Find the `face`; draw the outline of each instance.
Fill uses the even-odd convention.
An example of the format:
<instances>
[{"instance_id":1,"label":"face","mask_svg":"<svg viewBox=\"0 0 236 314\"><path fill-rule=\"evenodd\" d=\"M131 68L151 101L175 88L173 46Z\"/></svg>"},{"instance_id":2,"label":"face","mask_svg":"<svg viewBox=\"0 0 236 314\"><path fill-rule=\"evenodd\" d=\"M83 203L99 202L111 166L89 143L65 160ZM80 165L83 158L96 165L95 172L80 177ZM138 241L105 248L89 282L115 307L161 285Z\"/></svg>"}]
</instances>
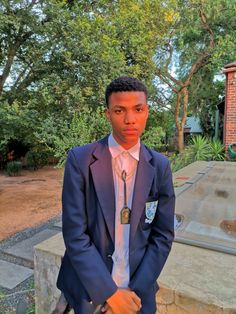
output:
<instances>
[{"instance_id":1,"label":"face","mask_svg":"<svg viewBox=\"0 0 236 314\"><path fill-rule=\"evenodd\" d=\"M148 107L145 93L137 91L130 91L126 92L116 92L111 94L109 98L109 106L106 110L106 115L111 124L114 138L123 148L128 149L135 145L143 132L145 128L148 115Z\"/></svg>"}]
</instances>

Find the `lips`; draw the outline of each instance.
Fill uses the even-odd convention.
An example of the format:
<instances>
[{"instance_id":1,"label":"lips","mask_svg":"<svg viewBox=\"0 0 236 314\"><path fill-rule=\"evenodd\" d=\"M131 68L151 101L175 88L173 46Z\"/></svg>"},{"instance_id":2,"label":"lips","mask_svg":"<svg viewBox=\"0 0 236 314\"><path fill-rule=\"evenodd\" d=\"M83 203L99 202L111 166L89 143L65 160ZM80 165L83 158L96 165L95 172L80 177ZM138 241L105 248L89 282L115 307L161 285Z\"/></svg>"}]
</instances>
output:
<instances>
[{"instance_id":1,"label":"lips","mask_svg":"<svg viewBox=\"0 0 236 314\"><path fill-rule=\"evenodd\" d=\"M137 129L133 129L129 128L130 129L125 129L124 128L123 133L128 134L137 134L138 130L137 132Z\"/></svg>"}]
</instances>

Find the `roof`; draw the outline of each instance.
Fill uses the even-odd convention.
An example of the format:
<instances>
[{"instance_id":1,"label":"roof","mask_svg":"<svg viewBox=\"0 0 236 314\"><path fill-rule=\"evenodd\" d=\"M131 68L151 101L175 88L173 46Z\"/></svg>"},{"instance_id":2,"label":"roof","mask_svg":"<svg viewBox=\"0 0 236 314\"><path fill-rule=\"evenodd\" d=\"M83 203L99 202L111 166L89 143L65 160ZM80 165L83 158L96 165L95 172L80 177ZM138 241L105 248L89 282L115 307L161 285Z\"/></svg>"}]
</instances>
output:
<instances>
[{"instance_id":1,"label":"roof","mask_svg":"<svg viewBox=\"0 0 236 314\"><path fill-rule=\"evenodd\" d=\"M197 117L187 117L186 124L185 123L185 128L191 128L190 131L190 133L199 133L203 132L203 131L200 124L200 119Z\"/></svg>"},{"instance_id":2,"label":"roof","mask_svg":"<svg viewBox=\"0 0 236 314\"><path fill-rule=\"evenodd\" d=\"M233 62L228 64L224 66L224 68L228 68L235 67L236 65L236 61Z\"/></svg>"}]
</instances>

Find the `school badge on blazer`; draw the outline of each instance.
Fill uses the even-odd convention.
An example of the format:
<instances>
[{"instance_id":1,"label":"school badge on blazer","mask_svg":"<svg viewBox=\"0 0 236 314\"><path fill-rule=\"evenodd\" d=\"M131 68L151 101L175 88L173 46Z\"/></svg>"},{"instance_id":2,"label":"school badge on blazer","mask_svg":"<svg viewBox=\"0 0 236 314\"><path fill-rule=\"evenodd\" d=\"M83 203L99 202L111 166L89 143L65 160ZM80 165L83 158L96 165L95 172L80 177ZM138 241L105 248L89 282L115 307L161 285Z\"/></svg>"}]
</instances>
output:
<instances>
[{"instance_id":1,"label":"school badge on blazer","mask_svg":"<svg viewBox=\"0 0 236 314\"><path fill-rule=\"evenodd\" d=\"M148 202L146 203L145 210L146 217L145 219L145 223L149 223L150 224L153 220L155 216L156 210L157 210L158 200L150 202Z\"/></svg>"}]
</instances>

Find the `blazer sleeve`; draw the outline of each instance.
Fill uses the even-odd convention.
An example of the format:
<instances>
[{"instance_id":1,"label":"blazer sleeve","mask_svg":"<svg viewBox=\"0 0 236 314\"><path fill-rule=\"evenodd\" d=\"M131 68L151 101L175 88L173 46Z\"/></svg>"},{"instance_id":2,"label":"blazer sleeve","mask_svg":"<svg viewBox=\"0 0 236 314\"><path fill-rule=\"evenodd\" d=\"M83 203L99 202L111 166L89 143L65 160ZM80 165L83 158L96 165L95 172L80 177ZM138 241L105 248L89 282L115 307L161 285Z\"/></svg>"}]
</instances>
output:
<instances>
[{"instance_id":1,"label":"blazer sleeve","mask_svg":"<svg viewBox=\"0 0 236 314\"><path fill-rule=\"evenodd\" d=\"M85 179L77 163L76 162L73 150L71 150L68 155L68 156L65 168L63 189L62 196L62 203L63 209L62 213L63 229L63 235L67 253L74 269L79 278L91 299L96 304L102 304L118 289L112 278L110 273L95 246L91 241L89 234L87 232L87 223L85 197Z\"/></svg>"},{"instance_id":2,"label":"blazer sleeve","mask_svg":"<svg viewBox=\"0 0 236 314\"><path fill-rule=\"evenodd\" d=\"M147 248L143 258L136 271L132 277L129 285L132 290L139 294L146 294L155 283L162 270L170 251L174 237L174 217L175 197L172 179L172 175L169 160L162 175L159 191L159 200L157 212L154 219L151 232L149 238Z\"/></svg>"}]
</instances>

